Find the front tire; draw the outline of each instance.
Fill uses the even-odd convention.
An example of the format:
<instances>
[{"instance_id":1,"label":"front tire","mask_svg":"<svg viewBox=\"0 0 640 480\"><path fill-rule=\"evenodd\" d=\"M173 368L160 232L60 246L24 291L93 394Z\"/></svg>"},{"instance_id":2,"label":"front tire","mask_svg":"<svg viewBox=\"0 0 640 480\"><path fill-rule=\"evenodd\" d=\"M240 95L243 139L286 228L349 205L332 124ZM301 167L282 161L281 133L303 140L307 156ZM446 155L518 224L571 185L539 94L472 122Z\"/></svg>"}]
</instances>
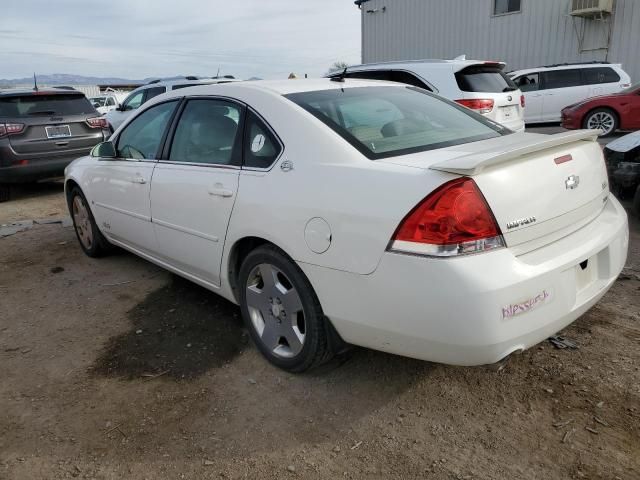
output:
<instances>
[{"instance_id":1,"label":"front tire","mask_svg":"<svg viewBox=\"0 0 640 480\"><path fill-rule=\"evenodd\" d=\"M601 129L604 133L600 136L604 137L609 136L617 130L619 125L619 121L616 112L608 108L599 108L588 113L585 117L583 123L583 128L588 129Z\"/></svg>"},{"instance_id":2,"label":"front tire","mask_svg":"<svg viewBox=\"0 0 640 480\"><path fill-rule=\"evenodd\" d=\"M112 249L111 245L98 228L88 203L82 192L78 187L74 187L69 197L69 208L77 238L84 253L90 257L94 258L106 255Z\"/></svg>"},{"instance_id":3,"label":"front tire","mask_svg":"<svg viewBox=\"0 0 640 480\"><path fill-rule=\"evenodd\" d=\"M279 249L270 245L264 245L250 252L244 260L239 271L239 287L240 305L244 321L258 349L270 362L278 367L291 372L302 372L326 362L334 355L329 343L327 324L319 301L309 281L297 265Z\"/></svg>"},{"instance_id":4,"label":"front tire","mask_svg":"<svg viewBox=\"0 0 640 480\"><path fill-rule=\"evenodd\" d=\"M11 189L9 184L1 184L0 182L0 203L9 201L10 197Z\"/></svg>"}]
</instances>

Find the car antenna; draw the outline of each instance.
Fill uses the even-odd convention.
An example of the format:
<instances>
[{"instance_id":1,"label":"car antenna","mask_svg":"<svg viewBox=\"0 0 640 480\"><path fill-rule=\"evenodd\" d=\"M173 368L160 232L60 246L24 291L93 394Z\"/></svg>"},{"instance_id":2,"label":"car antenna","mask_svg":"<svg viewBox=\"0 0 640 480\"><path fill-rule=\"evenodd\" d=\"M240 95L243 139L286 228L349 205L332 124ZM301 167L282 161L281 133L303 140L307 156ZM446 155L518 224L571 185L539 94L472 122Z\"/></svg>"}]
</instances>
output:
<instances>
[{"instance_id":1,"label":"car antenna","mask_svg":"<svg viewBox=\"0 0 640 480\"><path fill-rule=\"evenodd\" d=\"M219 78L220 70L220 66L217 71L216 77L214 78Z\"/></svg>"},{"instance_id":2,"label":"car antenna","mask_svg":"<svg viewBox=\"0 0 640 480\"><path fill-rule=\"evenodd\" d=\"M331 81L340 82L345 82L345 79L347 71L347 67L345 67L343 71L340 75L333 77L331 77Z\"/></svg>"},{"instance_id":3,"label":"car antenna","mask_svg":"<svg viewBox=\"0 0 640 480\"><path fill-rule=\"evenodd\" d=\"M35 71L33 75L34 81L34 86L33 90L36 92L40 91L38 89L36 76Z\"/></svg>"}]
</instances>

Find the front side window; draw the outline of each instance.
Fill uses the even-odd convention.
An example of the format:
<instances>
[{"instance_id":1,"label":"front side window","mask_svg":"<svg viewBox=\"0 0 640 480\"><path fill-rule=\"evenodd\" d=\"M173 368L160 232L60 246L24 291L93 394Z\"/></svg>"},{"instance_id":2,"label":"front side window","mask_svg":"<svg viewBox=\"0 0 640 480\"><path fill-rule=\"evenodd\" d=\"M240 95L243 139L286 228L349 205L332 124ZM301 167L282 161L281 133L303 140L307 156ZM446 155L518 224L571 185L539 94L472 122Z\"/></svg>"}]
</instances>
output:
<instances>
[{"instance_id":1,"label":"front side window","mask_svg":"<svg viewBox=\"0 0 640 480\"><path fill-rule=\"evenodd\" d=\"M296 93L285 96L317 117L370 159L376 159L452 146L497 137L511 132L507 129L451 102L414 87L360 87Z\"/></svg>"},{"instance_id":2,"label":"front side window","mask_svg":"<svg viewBox=\"0 0 640 480\"><path fill-rule=\"evenodd\" d=\"M208 99L195 99L189 101L184 109L177 126L171 147L169 161L204 164L225 165L240 165L239 150L237 144L241 113L240 107L232 102Z\"/></svg>"},{"instance_id":3,"label":"front side window","mask_svg":"<svg viewBox=\"0 0 640 480\"><path fill-rule=\"evenodd\" d=\"M500 15L509 13L513 13L521 11L521 0L494 0L494 15Z\"/></svg>"},{"instance_id":4,"label":"front side window","mask_svg":"<svg viewBox=\"0 0 640 480\"><path fill-rule=\"evenodd\" d=\"M514 82L516 85L522 92L535 91L539 89L539 73L534 73L532 74L524 75L515 79Z\"/></svg>"},{"instance_id":5,"label":"front side window","mask_svg":"<svg viewBox=\"0 0 640 480\"><path fill-rule=\"evenodd\" d=\"M620 81L620 77L612 68L606 67L596 67L592 68L586 68L582 70L583 77L584 79L584 83L588 85L596 84L611 83L615 83Z\"/></svg>"},{"instance_id":6,"label":"front side window","mask_svg":"<svg viewBox=\"0 0 640 480\"><path fill-rule=\"evenodd\" d=\"M140 160L145 159L153 159L157 158L158 151L164 134L176 105L178 101L172 101L156 105L144 111L130 122L121 133L117 141L117 156L120 158L127 158Z\"/></svg>"},{"instance_id":7,"label":"front side window","mask_svg":"<svg viewBox=\"0 0 640 480\"><path fill-rule=\"evenodd\" d=\"M166 88L164 87L151 87L153 88L148 88L146 91L146 97L144 101L146 102L155 97L166 92Z\"/></svg>"},{"instance_id":8,"label":"front side window","mask_svg":"<svg viewBox=\"0 0 640 480\"><path fill-rule=\"evenodd\" d=\"M144 91L139 91L131 95L124 101L123 106L125 111L133 110L138 108L142 105L144 97Z\"/></svg>"},{"instance_id":9,"label":"front side window","mask_svg":"<svg viewBox=\"0 0 640 480\"><path fill-rule=\"evenodd\" d=\"M565 69L563 70L556 70L544 72L542 73L544 81L544 88L549 89L564 88L578 86L582 85L582 81L581 74L579 69Z\"/></svg>"},{"instance_id":10,"label":"front side window","mask_svg":"<svg viewBox=\"0 0 640 480\"><path fill-rule=\"evenodd\" d=\"M280 144L274 135L259 117L252 112L248 114L245 130L244 149L244 166L252 168L269 168L280 154L282 149Z\"/></svg>"}]
</instances>

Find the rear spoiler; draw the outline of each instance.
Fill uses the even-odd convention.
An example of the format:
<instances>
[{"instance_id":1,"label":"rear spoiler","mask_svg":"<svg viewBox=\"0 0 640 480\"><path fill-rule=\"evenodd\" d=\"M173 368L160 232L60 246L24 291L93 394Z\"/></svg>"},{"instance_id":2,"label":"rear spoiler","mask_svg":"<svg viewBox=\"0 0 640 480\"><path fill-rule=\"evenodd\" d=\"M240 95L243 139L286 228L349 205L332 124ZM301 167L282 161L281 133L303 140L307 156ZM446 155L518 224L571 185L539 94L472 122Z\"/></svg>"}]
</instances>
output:
<instances>
[{"instance_id":1,"label":"rear spoiler","mask_svg":"<svg viewBox=\"0 0 640 480\"><path fill-rule=\"evenodd\" d=\"M474 175L479 173L486 167L504 163L529 154L534 153L579 141L596 141L601 130L578 130L576 131L547 135L541 140L541 136L529 137L518 143L512 144L503 149L498 147L477 152L434 164L428 168L435 170L464 175Z\"/></svg>"}]
</instances>

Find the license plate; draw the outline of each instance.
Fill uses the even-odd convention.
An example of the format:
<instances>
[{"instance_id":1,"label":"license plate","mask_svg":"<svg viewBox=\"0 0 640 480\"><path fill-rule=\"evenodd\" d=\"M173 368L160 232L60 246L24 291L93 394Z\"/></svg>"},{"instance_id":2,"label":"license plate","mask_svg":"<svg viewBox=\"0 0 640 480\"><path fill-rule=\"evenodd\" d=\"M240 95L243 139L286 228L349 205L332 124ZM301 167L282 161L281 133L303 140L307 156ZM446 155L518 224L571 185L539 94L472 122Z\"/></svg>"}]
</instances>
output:
<instances>
[{"instance_id":1,"label":"license plate","mask_svg":"<svg viewBox=\"0 0 640 480\"><path fill-rule=\"evenodd\" d=\"M70 127L67 125L60 125L58 126L49 126L45 127L46 134L49 139L53 139L71 137Z\"/></svg>"},{"instance_id":2,"label":"license plate","mask_svg":"<svg viewBox=\"0 0 640 480\"><path fill-rule=\"evenodd\" d=\"M501 108L501 111L504 118L510 118L516 114L516 107L514 106L507 106Z\"/></svg>"}]
</instances>

